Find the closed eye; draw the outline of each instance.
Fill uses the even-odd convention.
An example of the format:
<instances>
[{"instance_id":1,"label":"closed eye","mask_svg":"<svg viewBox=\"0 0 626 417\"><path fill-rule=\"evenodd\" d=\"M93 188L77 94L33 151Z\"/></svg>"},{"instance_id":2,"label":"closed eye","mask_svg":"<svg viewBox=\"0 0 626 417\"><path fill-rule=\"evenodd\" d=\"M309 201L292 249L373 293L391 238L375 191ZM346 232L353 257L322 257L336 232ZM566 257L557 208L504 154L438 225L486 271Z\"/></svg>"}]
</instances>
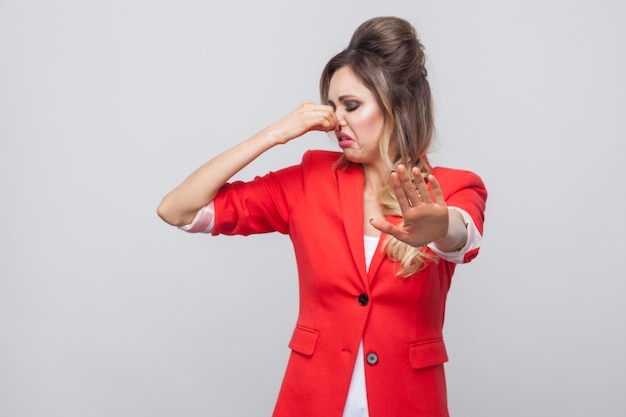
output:
<instances>
[{"instance_id":1,"label":"closed eye","mask_svg":"<svg viewBox=\"0 0 626 417\"><path fill-rule=\"evenodd\" d=\"M360 104L359 102L351 101L346 101L345 103L344 101L345 108L347 112L351 112L356 110L359 108Z\"/></svg>"},{"instance_id":2,"label":"closed eye","mask_svg":"<svg viewBox=\"0 0 626 417\"><path fill-rule=\"evenodd\" d=\"M350 95L346 95L344 96L340 96L339 98L339 102L344 106L346 111L348 112L352 112L356 110L360 107L361 103L362 102L355 100L349 98L354 97ZM332 100L328 100L328 105L330 105L333 109L335 112L337 109L337 105Z\"/></svg>"}]
</instances>

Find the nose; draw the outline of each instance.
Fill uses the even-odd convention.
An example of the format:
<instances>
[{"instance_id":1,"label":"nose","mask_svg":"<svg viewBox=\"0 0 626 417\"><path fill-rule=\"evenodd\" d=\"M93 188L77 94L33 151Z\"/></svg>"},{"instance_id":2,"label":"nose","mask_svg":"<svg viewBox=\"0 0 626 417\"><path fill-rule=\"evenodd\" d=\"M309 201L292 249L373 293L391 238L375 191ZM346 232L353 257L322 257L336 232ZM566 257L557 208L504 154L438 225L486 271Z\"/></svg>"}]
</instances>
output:
<instances>
[{"instance_id":1,"label":"nose","mask_svg":"<svg viewBox=\"0 0 626 417\"><path fill-rule=\"evenodd\" d=\"M344 117L344 116L343 112L339 111L336 111L336 115L338 123L335 129L337 131L341 131L342 128L347 125L347 123Z\"/></svg>"}]
</instances>

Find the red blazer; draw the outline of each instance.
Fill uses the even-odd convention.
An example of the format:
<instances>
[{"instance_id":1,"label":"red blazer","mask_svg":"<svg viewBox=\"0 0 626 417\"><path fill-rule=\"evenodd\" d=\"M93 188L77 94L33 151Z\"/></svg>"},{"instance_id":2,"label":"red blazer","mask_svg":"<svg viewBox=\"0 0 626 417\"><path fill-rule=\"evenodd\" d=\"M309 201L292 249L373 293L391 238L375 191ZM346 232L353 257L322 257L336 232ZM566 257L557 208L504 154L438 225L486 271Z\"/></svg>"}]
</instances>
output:
<instances>
[{"instance_id":1,"label":"red blazer","mask_svg":"<svg viewBox=\"0 0 626 417\"><path fill-rule=\"evenodd\" d=\"M446 261L432 262L412 277L402 278L396 275L398 264L388 259L381 247L383 235L367 273L365 263L363 233L363 176L359 165L352 165L346 170L332 168L340 154L326 151L308 151L304 156L301 164L259 177L250 183L237 182L225 185L215 199L215 225L212 234L246 234L278 231L289 235L294 245L299 277L300 308L296 326L289 344L292 351L274 412L273 417L341 417L360 341L364 342L365 366L369 413L371 417L448 416L443 364L448 359L442 335L446 297L455 265ZM447 204L464 209L471 215L481 234L487 193L479 177L468 171L434 168L433 173L439 181ZM467 261L477 254L476 250L466 256Z\"/></svg>"}]
</instances>

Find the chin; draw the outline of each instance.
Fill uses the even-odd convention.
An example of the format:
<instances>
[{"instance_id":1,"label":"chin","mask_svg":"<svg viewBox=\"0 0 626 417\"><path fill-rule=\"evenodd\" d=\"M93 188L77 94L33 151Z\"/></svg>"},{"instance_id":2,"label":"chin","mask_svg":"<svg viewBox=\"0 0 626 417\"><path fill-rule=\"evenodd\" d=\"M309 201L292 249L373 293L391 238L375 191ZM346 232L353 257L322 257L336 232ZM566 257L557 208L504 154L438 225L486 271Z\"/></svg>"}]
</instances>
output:
<instances>
[{"instance_id":1,"label":"chin","mask_svg":"<svg viewBox=\"0 0 626 417\"><path fill-rule=\"evenodd\" d=\"M372 159L365 156L361 153L356 151L356 150L348 148L342 150L345 158L351 162L354 163L367 163L365 164L372 162Z\"/></svg>"},{"instance_id":2,"label":"chin","mask_svg":"<svg viewBox=\"0 0 626 417\"><path fill-rule=\"evenodd\" d=\"M343 152L344 157L350 162L353 163L362 163L363 161L351 152L348 150L344 149Z\"/></svg>"}]
</instances>

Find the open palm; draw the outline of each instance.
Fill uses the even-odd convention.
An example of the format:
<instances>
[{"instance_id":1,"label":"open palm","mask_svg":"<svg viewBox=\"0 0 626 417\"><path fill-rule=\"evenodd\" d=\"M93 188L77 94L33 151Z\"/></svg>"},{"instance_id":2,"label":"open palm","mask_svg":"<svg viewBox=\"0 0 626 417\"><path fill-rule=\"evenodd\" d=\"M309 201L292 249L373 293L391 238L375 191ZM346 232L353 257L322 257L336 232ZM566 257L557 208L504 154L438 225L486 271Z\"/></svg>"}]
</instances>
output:
<instances>
[{"instance_id":1,"label":"open palm","mask_svg":"<svg viewBox=\"0 0 626 417\"><path fill-rule=\"evenodd\" d=\"M413 168L415 183L412 182L407 170L403 165L399 165L396 171L391 174L391 185L400 207L402 220L399 224L393 224L381 219L372 219L370 223L379 230L390 235L403 242L415 247L419 247L447 236L449 219L448 209L443 198L439 183L433 175L428 175L428 185L424 180L418 168Z\"/></svg>"}]
</instances>

